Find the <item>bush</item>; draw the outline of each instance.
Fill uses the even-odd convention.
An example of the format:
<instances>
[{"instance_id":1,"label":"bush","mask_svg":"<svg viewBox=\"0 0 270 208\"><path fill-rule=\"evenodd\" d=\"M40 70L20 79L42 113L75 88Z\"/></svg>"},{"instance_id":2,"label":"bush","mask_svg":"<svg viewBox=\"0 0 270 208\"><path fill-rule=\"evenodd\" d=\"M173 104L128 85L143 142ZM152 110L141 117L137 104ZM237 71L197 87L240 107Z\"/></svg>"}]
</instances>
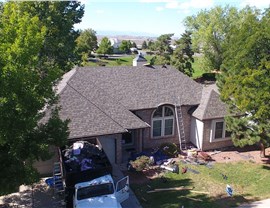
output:
<instances>
[{"instance_id":1,"label":"bush","mask_svg":"<svg viewBox=\"0 0 270 208\"><path fill-rule=\"evenodd\" d=\"M145 169L148 169L151 164L152 163L150 158L146 156L141 156L139 157L135 160L134 161L130 161L130 163L132 167L133 168L137 171L141 171Z\"/></svg>"},{"instance_id":2,"label":"bush","mask_svg":"<svg viewBox=\"0 0 270 208\"><path fill-rule=\"evenodd\" d=\"M164 143L159 146L161 147L159 147L163 154L164 154L170 157L176 157L178 153L178 149L176 144L172 143Z\"/></svg>"}]
</instances>

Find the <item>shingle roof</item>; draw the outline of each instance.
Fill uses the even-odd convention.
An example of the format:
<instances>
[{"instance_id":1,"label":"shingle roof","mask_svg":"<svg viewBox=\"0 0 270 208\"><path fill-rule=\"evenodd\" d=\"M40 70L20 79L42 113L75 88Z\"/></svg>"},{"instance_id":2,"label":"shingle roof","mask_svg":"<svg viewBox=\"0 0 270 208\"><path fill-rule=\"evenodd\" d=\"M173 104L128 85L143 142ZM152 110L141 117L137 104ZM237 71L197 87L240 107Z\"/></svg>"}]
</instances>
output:
<instances>
[{"instance_id":1,"label":"shingle roof","mask_svg":"<svg viewBox=\"0 0 270 208\"><path fill-rule=\"evenodd\" d=\"M193 113L192 115L197 118L201 120L219 118L221 118L227 115L227 107L225 103L220 100L220 95L218 91L217 87L214 83L214 85L209 85L204 87L202 91L202 96L201 103L198 107Z\"/></svg>"},{"instance_id":2,"label":"shingle roof","mask_svg":"<svg viewBox=\"0 0 270 208\"><path fill-rule=\"evenodd\" d=\"M202 86L177 70L170 67L164 68L161 66L148 67L144 66L138 67L98 67L94 68L88 67L78 68L76 74L71 81L76 87L83 86L94 85L106 92L117 101L126 107L127 109L132 110L155 108L162 103L170 103L180 105L195 105L200 103ZM88 87L90 93L92 89Z\"/></svg>"},{"instance_id":3,"label":"shingle roof","mask_svg":"<svg viewBox=\"0 0 270 208\"><path fill-rule=\"evenodd\" d=\"M129 129L146 128L150 126L144 122L131 112L131 110L148 109L157 107L162 103L168 103L180 105L198 105L200 101L202 86L175 69L170 67L164 68L160 66L156 66L151 68L144 66L139 67L82 67L74 69L66 74L57 89L60 96L59 103L61 106L60 117L63 119L70 119L69 127L70 133L70 138L76 138L121 133Z\"/></svg>"}]
</instances>

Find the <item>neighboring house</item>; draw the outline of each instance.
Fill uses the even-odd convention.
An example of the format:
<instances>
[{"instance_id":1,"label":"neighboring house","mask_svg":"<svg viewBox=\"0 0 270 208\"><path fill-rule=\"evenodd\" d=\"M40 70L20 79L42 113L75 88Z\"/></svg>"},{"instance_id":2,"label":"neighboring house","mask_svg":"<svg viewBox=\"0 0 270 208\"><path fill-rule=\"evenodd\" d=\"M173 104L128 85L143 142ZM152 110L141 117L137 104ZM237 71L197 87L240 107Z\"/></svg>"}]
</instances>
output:
<instances>
[{"instance_id":1,"label":"neighboring house","mask_svg":"<svg viewBox=\"0 0 270 208\"><path fill-rule=\"evenodd\" d=\"M119 53L120 52L119 47L120 47L121 41L116 38L109 38L110 43L111 41L111 45L113 48L113 53Z\"/></svg>"},{"instance_id":2,"label":"neighboring house","mask_svg":"<svg viewBox=\"0 0 270 208\"><path fill-rule=\"evenodd\" d=\"M70 119L69 127L70 133L69 139L73 141L85 139L97 138L102 145L112 162L121 163L128 150L142 151L143 149L154 148L165 142L173 142L179 145L178 131L175 112L175 105L177 110L181 109L186 142L190 142L202 150L206 150L224 147L232 144L230 139L226 137L225 126L223 118L226 114L226 106L220 101L218 92L211 86L205 87L172 67L166 66L154 66L124 67L120 66L118 67L79 67L72 70L65 75L58 88L59 102L61 106L60 117L63 119Z\"/></svg>"}]
</instances>

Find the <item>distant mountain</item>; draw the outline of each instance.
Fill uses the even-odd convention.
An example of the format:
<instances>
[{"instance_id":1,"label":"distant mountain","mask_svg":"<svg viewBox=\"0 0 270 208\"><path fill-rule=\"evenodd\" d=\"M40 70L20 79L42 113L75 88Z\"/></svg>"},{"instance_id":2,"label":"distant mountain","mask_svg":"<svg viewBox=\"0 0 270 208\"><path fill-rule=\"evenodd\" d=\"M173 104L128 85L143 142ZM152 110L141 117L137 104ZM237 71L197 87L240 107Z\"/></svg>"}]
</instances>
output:
<instances>
[{"instance_id":1,"label":"distant mountain","mask_svg":"<svg viewBox=\"0 0 270 208\"><path fill-rule=\"evenodd\" d=\"M102 30L98 30L96 31L98 36L133 36L144 37L148 37L155 38L159 36L160 35L154 34L143 32L139 32L123 31L116 31Z\"/></svg>"}]
</instances>

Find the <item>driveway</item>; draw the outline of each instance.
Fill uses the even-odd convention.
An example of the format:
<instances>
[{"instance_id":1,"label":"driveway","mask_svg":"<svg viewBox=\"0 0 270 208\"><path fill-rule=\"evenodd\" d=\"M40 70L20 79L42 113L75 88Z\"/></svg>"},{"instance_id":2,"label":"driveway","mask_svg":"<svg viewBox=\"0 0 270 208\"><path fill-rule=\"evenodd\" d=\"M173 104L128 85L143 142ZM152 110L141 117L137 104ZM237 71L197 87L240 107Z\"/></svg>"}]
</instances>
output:
<instances>
[{"instance_id":1,"label":"driveway","mask_svg":"<svg viewBox=\"0 0 270 208\"><path fill-rule=\"evenodd\" d=\"M267 200L263 200L247 204L244 204L238 207L239 208L270 208L270 199L265 199Z\"/></svg>"}]
</instances>

